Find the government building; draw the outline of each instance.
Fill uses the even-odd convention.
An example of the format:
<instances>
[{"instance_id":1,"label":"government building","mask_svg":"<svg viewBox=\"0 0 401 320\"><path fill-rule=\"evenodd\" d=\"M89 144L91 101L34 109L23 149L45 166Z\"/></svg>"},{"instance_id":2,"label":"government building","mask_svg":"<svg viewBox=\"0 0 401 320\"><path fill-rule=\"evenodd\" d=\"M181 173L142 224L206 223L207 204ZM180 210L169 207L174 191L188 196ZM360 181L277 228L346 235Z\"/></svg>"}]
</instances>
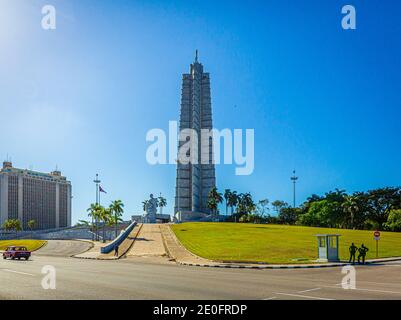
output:
<instances>
[{"instance_id":1,"label":"government building","mask_svg":"<svg viewBox=\"0 0 401 320\"><path fill-rule=\"evenodd\" d=\"M174 211L176 220L181 221L198 221L210 217L211 212L207 205L209 192L216 184L215 171L215 167L213 163L213 141L210 137L209 149L206 151L209 161L206 163L195 163L183 164L178 161L177 166L175 206ZM180 132L185 129L192 129L196 131L199 139L201 139L201 129L213 129L212 118L211 93L210 84L210 75L204 71L203 65L198 62L198 55L196 51L195 61L191 64L189 73L183 74L181 96L180 119L179 126ZM198 148L198 159L202 159L201 148ZM180 148L186 141L180 141L178 147Z\"/></svg>"},{"instance_id":2,"label":"government building","mask_svg":"<svg viewBox=\"0 0 401 320\"><path fill-rule=\"evenodd\" d=\"M35 229L49 229L67 227L71 227L71 183L66 178L62 176L60 171L54 171L50 173L44 173L28 170L14 168L11 162L5 161L0 172L0 222L2 227L6 220L11 219L17 219L21 221L23 230L28 230L28 222L35 219Z\"/></svg>"}]
</instances>

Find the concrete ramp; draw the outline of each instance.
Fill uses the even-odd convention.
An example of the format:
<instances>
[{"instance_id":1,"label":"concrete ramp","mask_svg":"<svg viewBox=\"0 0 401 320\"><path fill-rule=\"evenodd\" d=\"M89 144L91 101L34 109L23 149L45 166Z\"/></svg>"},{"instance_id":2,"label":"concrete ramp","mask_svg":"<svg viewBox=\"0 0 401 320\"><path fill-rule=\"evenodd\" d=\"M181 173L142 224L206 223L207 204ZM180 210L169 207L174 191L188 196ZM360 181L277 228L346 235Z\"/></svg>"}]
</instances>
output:
<instances>
[{"instance_id":1,"label":"concrete ramp","mask_svg":"<svg viewBox=\"0 0 401 320\"><path fill-rule=\"evenodd\" d=\"M46 245L41 248L33 253L33 255L44 256L51 256L68 257L79 254L88 250L94 245L91 242L74 240L48 240Z\"/></svg>"},{"instance_id":2,"label":"concrete ramp","mask_svg":"<svg viewBox=\"0 0 401 320\"><path fill-rule=\"evenodd\" d=\"M132 247L127 255L128 257L133 256L166 256L166 253L162 237L161 230L161 225L157 224L143 224L143 225Z\"/></svg>"},{"instance_id":3,"label":"concrete ramp","mask_svg":"<svg viewBox=\"0 0 401 320\"><path fill-rule=\"evenodd\" d=\"M91 249L80 254L75 255L72 257L83 259L87 259L110 260L114 260L119 259L125 257L127 253L130 249L134 243L142 227L142 224L136 224L131 232L119 246L119 254L117 258L114 254L114 250L106 254L101 254L101 248L105 246L105 244L98 242L94 242L94 246Z\"/></svg>"}]
</instances>

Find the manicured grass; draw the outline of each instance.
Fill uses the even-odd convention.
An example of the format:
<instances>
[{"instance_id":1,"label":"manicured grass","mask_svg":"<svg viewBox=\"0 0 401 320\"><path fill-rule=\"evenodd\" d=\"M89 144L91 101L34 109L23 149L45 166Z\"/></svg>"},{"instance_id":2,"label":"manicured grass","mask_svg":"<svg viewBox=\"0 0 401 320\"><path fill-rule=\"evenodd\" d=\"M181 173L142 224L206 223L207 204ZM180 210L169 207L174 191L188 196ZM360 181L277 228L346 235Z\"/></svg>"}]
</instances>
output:
<instances>
[{"instance_id":1,"label":"manicured grass","mask_svg":"<svg viewBox=\"0 0 401 320\"><path fill-rule=\"evenodd\" d=\"M14 246L12 245L19 246L25 246L30 251L34 251L38 249L43 246L46 242L47 241L39 240L27 240L23 239L25 240L0 240L0 250L4 251L9 246Z\"/></svg>"},{"instance_id":2,"label":"manicured grass","mask_svg":"<svg viewBox=\"0 0 401 320\"><path fill-rule=\"evenodd\" d=\"M317 240L315 235L323 233L340 234L340 259L348 260L350 255L348 249L352 241L359 247L363 242L370 249L367 255L367 259L376 257L376 246L373 236L373 231L367 231L321 228L317 228L294 226L252 224L232 223L184 223L172 225L172 229L184 246L193 253L199 256L213 260L228 261L250 261L272 263L309 263L317 258ZM379 243L379 257L386 257L401 256L401 233L381 232L381 239Z\"/></svg>"}]
</instances>

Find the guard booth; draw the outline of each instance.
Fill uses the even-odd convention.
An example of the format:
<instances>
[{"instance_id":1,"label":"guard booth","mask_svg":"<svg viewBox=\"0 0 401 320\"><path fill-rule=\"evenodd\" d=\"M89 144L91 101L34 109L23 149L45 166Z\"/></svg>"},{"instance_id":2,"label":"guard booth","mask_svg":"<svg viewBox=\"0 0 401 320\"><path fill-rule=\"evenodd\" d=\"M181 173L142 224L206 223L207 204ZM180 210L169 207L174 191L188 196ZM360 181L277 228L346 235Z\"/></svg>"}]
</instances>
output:
<instances>
[{"instance_id":1,"label":"guard booth","mask_svg":"<svg viewBox=\"0 0 401 320\"><path fill-rule=\"evenodd\" d=\"M330 262L339 261L339 239L340 235L338 234L320 234L316 235L318 242L318 261L321 262Z\"/></svg>"}]
</instances>

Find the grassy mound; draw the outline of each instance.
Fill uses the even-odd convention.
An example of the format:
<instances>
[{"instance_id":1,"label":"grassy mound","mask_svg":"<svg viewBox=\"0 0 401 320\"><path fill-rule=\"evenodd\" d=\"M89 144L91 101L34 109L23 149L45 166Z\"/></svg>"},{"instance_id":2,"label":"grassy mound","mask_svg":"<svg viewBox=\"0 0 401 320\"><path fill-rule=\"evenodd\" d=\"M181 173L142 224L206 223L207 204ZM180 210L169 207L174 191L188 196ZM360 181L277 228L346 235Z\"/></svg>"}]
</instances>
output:
<instances>
[{"instance_id":1,"label":"grassy mound","mask_svg":"<svg viewBox=\"0 0 401 320\"><path fill-rule=\"evenodd\" d=\"M185 223L172 225L173 230L183 245L194 254L211 260L234 261L250 261L272 263L305 263L318 258L318 252L316 234L327 233L340 233L340 259L349 259L349 247L352 241L359 247L363 243L370 249L367 255L367 259L376 258L376 246L373 236L373 231L367 231L321 228L304 227L296 226L249 224L234 223ZM401 233L381 232L381 239L379 243L379 257L386 257L401 256Z\"/></svg>"},{"instance_id":2,"label":"grassy mound","mask_svg":"<svg viewBox=\"0 0 401 320\"><path fill-rule=\"evenodd\" d=\"M0 240L0 250L3 251L9 246L25 246L30 251L34 251L38 249L43 246L46 242L47 241L39 240L28 240L22 239L24 240Z\"/></svg>"}]
</instances>

